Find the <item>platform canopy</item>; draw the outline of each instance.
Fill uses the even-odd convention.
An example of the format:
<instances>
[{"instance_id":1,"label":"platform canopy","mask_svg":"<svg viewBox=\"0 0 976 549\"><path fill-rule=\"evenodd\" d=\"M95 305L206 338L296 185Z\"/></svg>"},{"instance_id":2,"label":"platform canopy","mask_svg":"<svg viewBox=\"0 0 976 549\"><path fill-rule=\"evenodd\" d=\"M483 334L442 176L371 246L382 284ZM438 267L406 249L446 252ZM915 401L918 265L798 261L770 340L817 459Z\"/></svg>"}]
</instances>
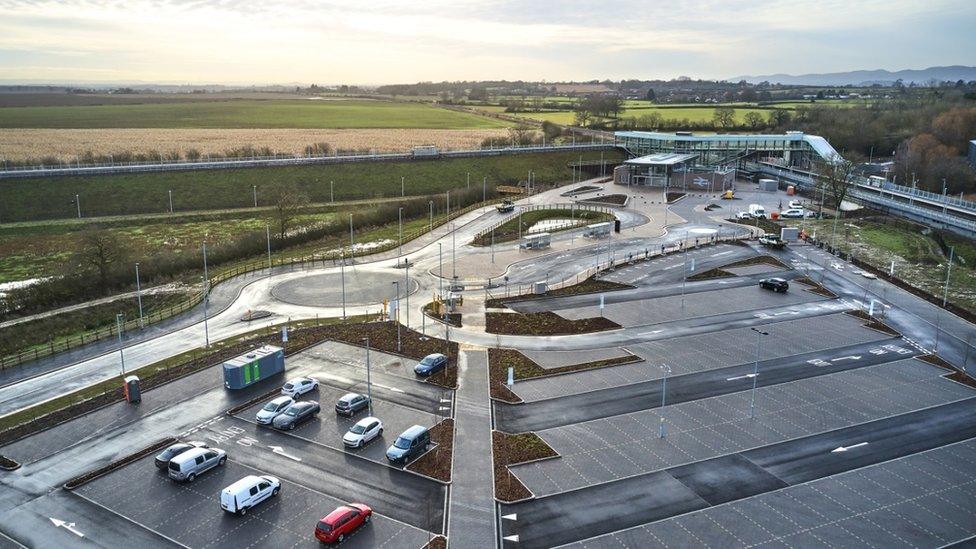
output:
<instances>
[{"instance_id":1,"label":"platform canopy","mask_svg":"<svg viewBox=\"0 0 976 549\"><path fill-rule=\"evenodd\" d=\"M699 154L663 153L656 153L625 160L624 164L638 166L673 166L677 164L682 164L696 159Z\"/></svg>"}]
</instances>

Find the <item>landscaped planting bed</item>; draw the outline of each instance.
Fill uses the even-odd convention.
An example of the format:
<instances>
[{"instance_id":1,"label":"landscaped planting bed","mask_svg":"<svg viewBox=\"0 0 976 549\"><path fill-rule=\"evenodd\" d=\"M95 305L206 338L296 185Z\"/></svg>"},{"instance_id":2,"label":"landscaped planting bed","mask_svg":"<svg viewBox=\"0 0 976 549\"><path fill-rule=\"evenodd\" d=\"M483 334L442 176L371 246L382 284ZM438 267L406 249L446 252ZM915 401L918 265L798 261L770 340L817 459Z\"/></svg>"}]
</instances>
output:
<instances>
[{"instance_id":1,"label":"landscaped planting bed","mask_svg":"<svg viewBox=\"0 0 976 549\"><path fill-rule=\"evenodd\" d=\"M488 350L490 397L509 403L518 403L522 400L510 390L506 385L509 367L514 368L513 375L515 380L522 380L598 368L641 361L639 357L631 355L547 369L542 367L519 351L511 349L492 348Z\"/></svg>"},{"instance_id":2,"label":"landscaped planting bed","mask_svg":"<svg viewBox=\"0 0 976 549\"><path fill-rule=\"evenodd\" d=\"M793 280L795 282L812 287L807 291L833 299L838 297L836 294L808 277L804 277Z\"/></svg>"},{"instance_id":3,"label":"landscaped planting bed","mask_svg":"<svg viewBox=\"0 0 976 549\"><path fill-rule=\"evenodd\" d=\"M598 196L581 200L580 203L595 204L601 204L621 206L626 205L629 196L622 194L612 194L610 195Z\"/></svg>"},{"instance_id":4,"label":"landscaped planting bed","mask_svg":"<svg viewBox=\"0 0 976 549\"><path fill-rule=\"evenodd\" d=\"M508 303L544 298L589 294L615 291L634 288L634 286L610 281L600 280L591 277L578 284L553 290L550 290L543 294L528 294L509 297L502 297L489 299L486 303L486 308L497 308L504 307Z\"/></svg>"},{"instance_id":5,"label":"landscaped planting bed","mask_svg":"<svg viewBox=\"0 0 976 549\"><path fill-rule=\"evenodd\" d=\"M510 335L565 335L596 332L620 328L619 324L603 317L597 317L574 320L566 319L552 312L527 313L504 313L486 312L486 332L495 334Z\"/></svg>"},{"instance_id":6,"label":"landscaped planting bed","mask_svg":"<svg viewBox=\"0 0 976 549\"><path fill-rule=\"evenodd\" d=\"M531 498L533 494L509 471L508 466L547 458L558 457L557 453L535 433L510 434L499 431L492 431L494 466L495 497L499 500L505 502L513 502Z\"/></svg>"},{"instance_id":7,"label":"landscaped planting bed","mask_svg":"<svg viewBox=\"0 0 976 549\"><path fill-rule=\"evenodd\" d=\"M451 482L452 457L453 453L454 419L446 418L430 429L431 441L437 446L406 467L408 470L446 482Z\"/></svg>"}]
</instances>

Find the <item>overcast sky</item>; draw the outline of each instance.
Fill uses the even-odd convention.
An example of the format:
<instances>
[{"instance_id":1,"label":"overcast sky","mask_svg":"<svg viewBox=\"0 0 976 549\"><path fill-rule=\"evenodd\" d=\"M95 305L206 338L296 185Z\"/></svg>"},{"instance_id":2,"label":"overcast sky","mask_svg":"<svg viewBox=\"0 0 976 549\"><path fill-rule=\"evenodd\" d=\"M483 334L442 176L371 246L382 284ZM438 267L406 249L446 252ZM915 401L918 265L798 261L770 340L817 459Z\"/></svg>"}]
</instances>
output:
<instances>
[{"instance_id":1,"label":"overcast sky","mask_svg":"<svg viewBox=\"0 0 976 549\"><path fill-rule=\"evenodd\" d=\"M683 2L611 0L563 1L447 0L406 1L374 0L289 0L270 2L235 0L0 0L0 80L62 81L143 81L177 83L409 83L426 80L570 80L678 77L727 78L747 74L828 72L879 68L893 70L955 64L976 65L976 0L687 0Z\"/></svg>"}]
</instances>

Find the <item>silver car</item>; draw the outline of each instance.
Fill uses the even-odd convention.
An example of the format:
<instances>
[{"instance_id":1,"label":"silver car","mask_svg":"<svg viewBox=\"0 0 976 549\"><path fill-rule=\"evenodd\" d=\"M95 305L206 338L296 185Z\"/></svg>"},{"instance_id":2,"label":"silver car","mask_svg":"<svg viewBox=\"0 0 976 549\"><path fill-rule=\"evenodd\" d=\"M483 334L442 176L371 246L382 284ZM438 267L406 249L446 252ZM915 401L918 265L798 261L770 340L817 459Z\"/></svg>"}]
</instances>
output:
<instances>
[{"instance_id":1,"label":"silver car","mask_svg":"<svg viewBox=\"0 0 976 549\"><path fill-rule=\"evenodd\" d=\"M288 396L282 396L274 399L269 402L257 412L255 420L258 424L265 425L269 425L273 423L274 418L282 413L295 402L294 399Z\"/></svg>"}]
</instances>

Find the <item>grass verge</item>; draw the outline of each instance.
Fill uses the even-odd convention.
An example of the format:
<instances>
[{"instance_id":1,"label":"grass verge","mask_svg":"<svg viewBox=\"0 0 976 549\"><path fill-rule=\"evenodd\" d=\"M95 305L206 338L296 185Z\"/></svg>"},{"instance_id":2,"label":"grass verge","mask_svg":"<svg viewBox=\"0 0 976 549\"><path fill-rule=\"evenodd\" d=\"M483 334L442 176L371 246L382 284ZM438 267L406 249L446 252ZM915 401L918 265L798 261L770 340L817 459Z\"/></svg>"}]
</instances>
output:
<instances>
[{"instance_id":1,"label":"grass verge","mask_svg":"<svg viewBox=\"0 0 976 549\"><path fill-rule=\"evenodd\" d=\"M509 335L565 335L597 332L620 328L619 324L603 317L597 317L574 320L566 319L552 312L526 313L506 313L486 312L486 333Z\"/></svg>"},{"instance_id":2,"label":"grass verge","mask_svg":"<svg viewBox=\"0 0 976 549\"><path fill-rule=\"evenodd\" d=\"M409 470L445 482L450 482L453 458L454 420L450 418L446 418L430 429L431 440L436 444L434 448L406 467Z\"/></svg>"},{"instance_id":3,"label":"grass verge","mask_svg":"<svg viewBox=\"0 0 976 549\"><path fill-rule=\"evenodd\" d=\"M492 348L488 350L490 394L491 397L514 405L523 401L509 389L506 384L509 366L515 369L513 373L515 381L561 374L571 372L593 369L641 361L639 357L632 355L582 363L547 369L542 367L519 351L511 349Z\"/></svg>"},{"instance_id":4,"label":"grass verge","mask_svg":"<svg viewBox=\"0 0 976 549\"><path fill-rule=\"evenodd\" d=\"M510 471L508 466L543 459L557 457L558 453L550 447L547 443L534 433L511 434L499 431L493 429L492 436L494 467L494 486L496 499L505 502L513 502L527 499L534 496Z\"/></svg>"}]
</instances>

